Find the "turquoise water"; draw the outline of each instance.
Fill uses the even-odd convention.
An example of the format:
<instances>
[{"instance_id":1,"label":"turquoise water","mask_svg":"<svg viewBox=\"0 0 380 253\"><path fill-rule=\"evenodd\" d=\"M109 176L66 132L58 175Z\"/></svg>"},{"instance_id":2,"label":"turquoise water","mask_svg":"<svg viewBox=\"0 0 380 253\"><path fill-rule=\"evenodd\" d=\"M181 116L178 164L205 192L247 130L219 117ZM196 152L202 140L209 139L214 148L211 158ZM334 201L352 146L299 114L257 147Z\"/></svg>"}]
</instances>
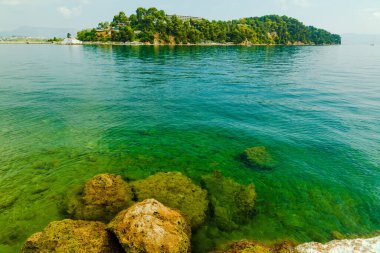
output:
<instances>
[{"instance_id":1,"label":"turquoise water","mask_svg":"<svg viewBox=\"0 0 380 253\"><path fill-rule=\"evenodd\" d=\"M218 170L244 184L255 183L258 195L256 215L237 231L226 233L207 225L193 235L194 251L201 252L232 240L247 238L266 242L288 238L301 242L313 240L324 242L331 239L331 231L338 231L345 234L366 234L380 228L380 47L354 46L308 47L148 47L21 45L0 45L0 252L17 252L26 238L34 232L39 231L51 221L64 218L61 212L62 199L67 192L97 174L105 172L120 174L131 180L142 178L160 171L181 171L198 183L202 175ZM244 149L259 145L266 146L277 162L277 166L271 171L257 171L242 164L237 158Z\"/></svg>"}]
</instances>

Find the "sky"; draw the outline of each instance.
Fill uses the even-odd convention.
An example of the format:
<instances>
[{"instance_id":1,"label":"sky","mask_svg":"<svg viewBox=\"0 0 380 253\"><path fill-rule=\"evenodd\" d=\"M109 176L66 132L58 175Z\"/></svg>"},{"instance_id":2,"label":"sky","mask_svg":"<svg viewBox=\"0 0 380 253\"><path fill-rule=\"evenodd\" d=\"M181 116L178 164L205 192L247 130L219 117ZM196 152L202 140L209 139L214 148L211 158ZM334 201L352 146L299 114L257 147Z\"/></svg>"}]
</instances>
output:
<instances>
[{"instance_id":1,"label":"sky","mask_svg":"<svg viewBox=\"0 0 380 253\"><path fill-rule=\"evenodd\" d=\"M187 15L203 17L209 19L222 20L235 19L246 17L260 16L270 14L287 15L298 19L306 25L312 25L339 34L351 33L370 34L380 34L380 0L251 0L135 0L0 0L0 31L7 31L22 26L82 29L95 27L101 21L110 21L114 15L120 11L124 11L128 14L133 13L137 7L154 7L165 10L167 14Z\"/></svg>"}]
</instances>

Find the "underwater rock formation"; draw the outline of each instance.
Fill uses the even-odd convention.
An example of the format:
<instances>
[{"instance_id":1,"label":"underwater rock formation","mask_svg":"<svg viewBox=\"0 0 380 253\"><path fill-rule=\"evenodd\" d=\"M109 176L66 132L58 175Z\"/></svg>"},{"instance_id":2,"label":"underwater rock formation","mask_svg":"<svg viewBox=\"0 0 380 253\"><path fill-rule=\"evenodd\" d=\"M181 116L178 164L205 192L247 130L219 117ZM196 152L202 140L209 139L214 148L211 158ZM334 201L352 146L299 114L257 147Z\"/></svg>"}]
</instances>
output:
<instances>
[{"instance_id":1,"label":"underwater rock formation","mask_svg":"<svg viewBox=\"0 0 380 253\"><path fill-rule=\"evenodd\" d=\"M325 244L316 243L316 242L307 243L300 245L296 247L297 253L380 253L380 236L372 238L366 239L335 240Z\"/></svg>"},{"instance_id":2,"label":"underwater rock formation","mask_svg":"<svg viewBox=\"0 0 380 253\"><path fill-rule=\"evenodd\" d=\"M265 147L253 147L246 149L241 156L241 158L248 166L259 169L271 169L274 165L274 160Z\"/></svg>"},{"instance_id":3,"label":"underwater rock formation","mask_svg":"<svg viewBox=\"0 0 380 253\"><path fill-rule=\"evenodd\" d=\"M94 177L86 183L81 193L69 199L68 203L67 212L72 218L86 220L95 220L107 222L111 220L116 214L132 205L133 203L132 198L133 196L132 191L128 184L119 176L110 174L101 174Z\"/></svg>"},{"instance_id":4,"label":"underwater rock formation","mask_svg":"<svg viewBox=\"0 0 380 253\"><path fill-rule=\"evenodd\" d=\"M157 252L174 253L186 253L191 251L190 241L191 235L191 229L180 213L165 206L159 202L153 199L149 199L134 205L128 209L121 212L112 220L108 226L109 230L116 235L126 252L144 252L153 253Z\"/></svg>"},{"instance_id":5,"label":"underwater rock formation","mask_svg":"<svg viewBox=\"0 0 380 253\"><path fill-rule=\"evenodd\" d=\"M214 252L212 253L296 253L293 243L286 241L276 244L272 246L268 246L254 241L243 240L230 244L227 250Z\"/></svg>"},{"instance_id":6,"label":"underwater rock formation","mask_svg":"<svg viewBox=\"0 0 380 253\"><path fill-rule=\"evenodd\" d=\"M25 243L21 251L23 253L59 252L80 252L103 253L120 253L124 251L122 249L115 239L110 236L106 229L106 225L100 222L88 221L84 221L65 220L61 221L52 222L41 232L33 234Z\"/></svg>"},{"instance_id":7,"label":"underwater rock formation","mask_svg":"<svg viewBox=\"0 0 380 253\"><path fill-rule=\"evenodd\" d=\"M241 224L248 220L254 213L256 197L255 186L252 184L245 186L241 185L233 180L233 179L222 176L219 172L214 172L216 173L202 177L202 182L209 194L209 198L211 206L211 216L217 227L224 231L230 231L238 228L240 223Z\"/></svg>"},{"instance_id":8,"label":"underwater rock formation","mask_svg":"<svg viewBox=\"0 0 380 253\"><path fill-rule=\"evenodd\" d=\"M182 174L177 172L171 172L167 173L158 173L144 180L136 181L132 185L135 195L139 201L151 198L156 199L168 207L180 210L181 212L188 221L193 229L198 227L205 221L207 208L208 208L207 192L200 187L196 185L188 178Z\"/></svg>"}]
</instances>

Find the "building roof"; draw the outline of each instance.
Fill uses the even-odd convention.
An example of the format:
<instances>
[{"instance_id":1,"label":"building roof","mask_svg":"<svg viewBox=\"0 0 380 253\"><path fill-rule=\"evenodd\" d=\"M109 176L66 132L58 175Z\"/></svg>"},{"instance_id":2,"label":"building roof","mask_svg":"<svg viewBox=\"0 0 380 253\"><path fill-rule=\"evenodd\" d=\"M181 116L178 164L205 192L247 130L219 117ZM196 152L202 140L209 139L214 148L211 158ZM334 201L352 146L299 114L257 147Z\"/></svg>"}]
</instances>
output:
<instances>
[{"instance_id":1,"label":"building roof","mask_svg":"<svg viewBox=\"0 0 380 253\"><path fill-rule=\"evenodd\" d=\"M174 16L175 16L182 21L188 21L193 20L200 21L204 19L205 18L197 17L189 16L173 15L167 15L167 17L172 18Z\"/></svg>"}]
</instances>

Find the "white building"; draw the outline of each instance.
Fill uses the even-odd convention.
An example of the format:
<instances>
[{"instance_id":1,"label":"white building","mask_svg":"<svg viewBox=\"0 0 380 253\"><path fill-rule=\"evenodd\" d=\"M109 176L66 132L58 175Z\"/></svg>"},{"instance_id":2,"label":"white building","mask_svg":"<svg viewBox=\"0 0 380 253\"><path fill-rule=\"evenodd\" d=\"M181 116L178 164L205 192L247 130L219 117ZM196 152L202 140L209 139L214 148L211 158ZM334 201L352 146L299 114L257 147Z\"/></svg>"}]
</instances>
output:
<instances>
[{"instance_id":1,"label":"white building","mask_svg":"<svg viewBox=\"0 0 380 253\"><path fill-rule=\"evenodd\" d=\"M83 42L74 38L67 38L63 40L62 44L67 45L81 45L82 43Z\"/></svg>"},{"instance_id":2,"label":"white building","mask_svg":"<svg viewBox=\"0 0 380 253\"><path fill-rule=\"evenodd\" d=\"M167 15L167 17L171 19L174 16L178 17L177 18L183 22L192 20L195 21L201 21L204 19L200 17L187 16L175 15Z\"/></svg>"}]
</instances>

